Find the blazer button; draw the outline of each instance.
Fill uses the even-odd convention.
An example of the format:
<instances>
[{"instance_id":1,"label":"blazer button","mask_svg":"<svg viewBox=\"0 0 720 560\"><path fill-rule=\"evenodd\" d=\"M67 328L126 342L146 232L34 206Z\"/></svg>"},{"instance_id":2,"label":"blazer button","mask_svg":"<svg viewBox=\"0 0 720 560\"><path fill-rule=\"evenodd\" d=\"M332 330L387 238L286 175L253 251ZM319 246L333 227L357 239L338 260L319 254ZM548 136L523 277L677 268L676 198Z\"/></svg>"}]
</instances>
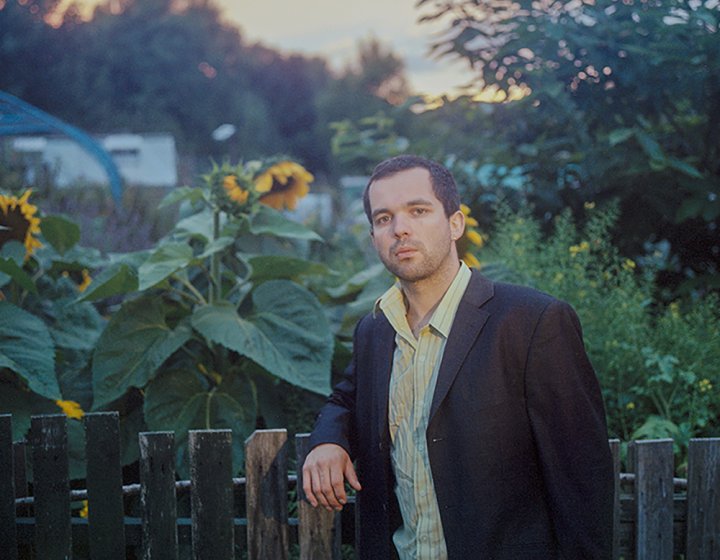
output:
<instances>
[{"instance_id":1,"label":"blazer button","mask_svg":"<svg viewBox=\"0 0 720 560\"><path fill-rule=\"evenodd\" d=\"M378 445L378 448L381 452L383 449L383 444L381 441Z\"/></svg>"}]
</instances>

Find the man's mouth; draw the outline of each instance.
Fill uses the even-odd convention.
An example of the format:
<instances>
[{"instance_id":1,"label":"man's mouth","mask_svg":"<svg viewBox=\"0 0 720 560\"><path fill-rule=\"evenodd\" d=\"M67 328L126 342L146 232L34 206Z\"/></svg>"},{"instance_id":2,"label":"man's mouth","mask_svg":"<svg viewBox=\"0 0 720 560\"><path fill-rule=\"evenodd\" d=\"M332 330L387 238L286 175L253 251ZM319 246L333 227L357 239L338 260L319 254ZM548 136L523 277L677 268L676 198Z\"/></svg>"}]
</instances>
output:
<instances>
[{"instance_id":1,"label":"man's mouth","mask_svg":"<svg viewBox=\"0 0 720 560\"><path fill-rule=\"evenodd\" d=\"M395 249L394 253L396 257L401 259L408 258L418 252L417 248L410 246L402 246L396 249Z\"/></svg>"}]
</instances>

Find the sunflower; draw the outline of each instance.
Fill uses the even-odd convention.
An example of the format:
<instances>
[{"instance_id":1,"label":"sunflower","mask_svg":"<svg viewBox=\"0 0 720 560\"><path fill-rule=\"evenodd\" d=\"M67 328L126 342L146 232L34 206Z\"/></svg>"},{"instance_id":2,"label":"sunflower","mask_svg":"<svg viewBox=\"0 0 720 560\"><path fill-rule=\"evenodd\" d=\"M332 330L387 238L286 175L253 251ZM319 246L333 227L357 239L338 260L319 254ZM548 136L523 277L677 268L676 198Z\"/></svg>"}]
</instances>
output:
<instances>
[{"instance_id":1,"label":"sunflower","mask_svg":"<svg viewBox=\"0 0 720 560\"><path fill-rule=\"evenodd\" d=\"M250 192L239 185L237 175L231 174L224 177L222 184L224 190L229 199L241 206L247 203Z\"/></svg>"},{"instance_id":2,"label":"sunflower","mask_svg":"<svg viewBox=\"0 0 720 560\"><path fill-rule=\"evenodd\" d=\"M313 175L297 163L290 161L281 161L266 169L263 173L258 176L255 182L255 189L260 195L260 202L278 210L285 208L295 210L298 199L307 195L309 191L309 183L314 180Z\"/></svg>"},{"instance_id":3,"label":"sunflower","mask_svg":"<svg viewBox=\"0 0 720 560\"><path fill-rule=\"evenodd\" d=\"M458 253L463 261L471 268L480 268L481 264L475 255L471 252L471 248L480 248L484 246L485 242L485 237L476 230L479 224L475 218L471 216L471 212L468 206L461 204L461 210L465 216L465 230L462 236L457 242Z\"/></svg>"},{"instance_id":4,"label":"sunflower","mask_svg":"<svg viewBox=\"0 0 720 560\"><path fill-rule=\"evenodd\" d=\"M29 189L20 197L4 195L0 195L0 247L10 240L20 241L25 246L26 254L26 259L38 248L42 246L39 240L34 236L40 234L40 219L36 217L37 207L27 202L32 191Z\"/></svg>"}]
</instances>

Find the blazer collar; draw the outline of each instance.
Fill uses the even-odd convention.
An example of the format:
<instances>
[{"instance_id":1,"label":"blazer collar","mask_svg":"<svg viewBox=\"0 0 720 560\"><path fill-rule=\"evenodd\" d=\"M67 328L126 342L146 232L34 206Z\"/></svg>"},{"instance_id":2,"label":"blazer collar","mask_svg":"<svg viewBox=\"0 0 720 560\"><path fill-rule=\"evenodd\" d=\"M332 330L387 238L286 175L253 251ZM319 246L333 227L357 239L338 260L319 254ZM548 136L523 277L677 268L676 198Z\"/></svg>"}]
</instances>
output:
<instances>
[{"instance_id":1,"label":"blazer collar","mask_svg":"<svg viewBox=\"0 0 720 560\"><path fill-rule=\"evenodd\" d=\"M465 358L472 347L490 314L481 307L494 296L494 287L492 282L473 269L471 279L458 307L442 358L430 412L430 421L449 390ZM387 423L389 388L395 343L395 332L384 314L380 312L372 319L376 322L374 335L378 340L373 361L375 365L374 372L378 394L376 404L378 408L376 412L381 434L387 434Z\"/></svg>"},{"instance_id":2,"label":"blazer collar","mask_svg":"<svg viewBox=\"0 0 720 560\"><path fill-rule=\"evenodd\" d=\"M453 323L444 351L438 375L430 411L429 421L431 421L435 413L447 394L466 357L476 340L490 315L482 306L495 295L493 283L474 269L471 280L459 305Z\"/></svg>"}]
</instances>

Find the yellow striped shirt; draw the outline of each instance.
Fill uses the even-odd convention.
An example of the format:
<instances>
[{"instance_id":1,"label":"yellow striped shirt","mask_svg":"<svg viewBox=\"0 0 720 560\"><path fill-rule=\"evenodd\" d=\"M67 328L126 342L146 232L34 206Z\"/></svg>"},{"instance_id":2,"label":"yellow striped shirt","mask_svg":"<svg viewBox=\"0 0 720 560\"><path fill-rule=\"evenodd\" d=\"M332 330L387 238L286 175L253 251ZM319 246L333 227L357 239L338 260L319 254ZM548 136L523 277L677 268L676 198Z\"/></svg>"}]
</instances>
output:
<instances>
[{"instance_id":1,"label":"yellow striped shirt","mask_svg":"<svg viewBox=\"0 0 720 560\"><path fill-rule=\"evenodd\" d=\"M392 446L391 455L396 481L396 491L404 523L392 537L401 560L441 560L448 557L426 446L426 432L431 404L439 367L457 308L470 280L471 271L463 262L460 270L439 303L430 320L421 330L416 339L407 323L405 298L398 283L389 289L376 304L383 312L396 332L390 387L388 420Z\"/></svg>"}]
</instances>

